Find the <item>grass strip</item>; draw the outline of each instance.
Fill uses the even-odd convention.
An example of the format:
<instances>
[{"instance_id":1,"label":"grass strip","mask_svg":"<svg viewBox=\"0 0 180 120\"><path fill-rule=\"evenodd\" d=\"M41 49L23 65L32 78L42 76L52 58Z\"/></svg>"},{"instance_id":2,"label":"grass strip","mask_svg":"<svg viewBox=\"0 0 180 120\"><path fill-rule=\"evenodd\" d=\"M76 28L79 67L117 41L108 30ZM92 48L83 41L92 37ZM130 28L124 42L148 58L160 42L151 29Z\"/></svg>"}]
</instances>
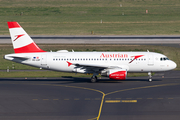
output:
<instances>
[{"instance_id":1,"label":"grass strip","mask_svg":"<svg viewBox=\"0 0 180 120\"><path fill-rule=\"evenodd\" d=\"M42 71L44 70L40 71L13 71L13 73L10 69L10 72L7 72L3 71L5 72L0 71L0 78L20 78L18 77L25 78L59 78L57 77L61 78L65 77L63 78L79 77L86 77L91 78L92 75L81 74L77 73L78 74L72 73L57 72L55 71ZM147 76L147 73L128 73L128 77L146 76ZM98 77L101 77L99 74Z\"/></svg>"},{"instance_id":2,"label":"grass strip","mask_svg":"<svg viewBox=\"0 0 180 120\"><path fill-rule=\"evenodd\" d=\"M0 0L0 15L1 23L0 35L9 35L9 32L7 28L7 21L18 21L25 30L31 35L91 35L91 31L95 31L93 33L97 35L180 35L180 26L179 22L180 18L180 1L178 0L120 0L80 0L76 1L72 0L54 0L50 1L44 0L31 0L27 1L21 0ZM148 13L145 11L148 10Z\"/></svg>"}]
</instances>

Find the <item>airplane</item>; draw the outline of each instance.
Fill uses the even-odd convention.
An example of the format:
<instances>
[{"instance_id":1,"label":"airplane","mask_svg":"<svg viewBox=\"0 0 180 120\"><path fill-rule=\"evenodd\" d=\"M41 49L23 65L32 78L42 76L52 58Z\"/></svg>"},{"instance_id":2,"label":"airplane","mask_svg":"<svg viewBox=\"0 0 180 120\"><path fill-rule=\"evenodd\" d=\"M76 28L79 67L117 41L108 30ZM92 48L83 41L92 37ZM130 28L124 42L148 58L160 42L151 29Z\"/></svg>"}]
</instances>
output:
<instances>
[{"instance_id":1,"label":"airplane","mask_svg":"<svg viewBox=\"0 0 180 120\"><path fill-rule=\"evenodd\" d=\"M7 22L9 29L12 42L15 53L4 55L4 59L31 66L37 67L41 69L46 69L55 71L66 72L77 73L92 74L90 82L97 82L97 75L105 76L110 78L108 79L121 80L125 80L127 77L127 73L132 72L148 72L149 80L151 83L152 79L151 73L154 72L168 71L176 68L176 63L168 59L165 55L158 53L152 52L146 51L148 52L73 52L75 51L69 52L66 50L61 50L54 52L48 52L43 50L39 48L36 44L20 25L16 22Z\"/></svg>"}]
</instances>

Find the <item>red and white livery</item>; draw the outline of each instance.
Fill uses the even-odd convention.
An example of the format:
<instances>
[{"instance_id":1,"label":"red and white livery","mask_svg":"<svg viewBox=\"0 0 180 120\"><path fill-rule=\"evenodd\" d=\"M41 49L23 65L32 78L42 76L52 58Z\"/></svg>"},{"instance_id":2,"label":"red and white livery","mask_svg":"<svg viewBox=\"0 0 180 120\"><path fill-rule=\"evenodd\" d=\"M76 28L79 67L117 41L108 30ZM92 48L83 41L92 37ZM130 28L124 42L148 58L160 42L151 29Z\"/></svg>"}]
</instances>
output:
<instances>
[{"instance_id":1,"label":"red and white livery","mask_svg":"<svg viewBox=\"0 0 180 120\"><path fill-rule=\"evenodd\" d=\"M34 42L31 38L24 30L17 22L7 22L8 24L9 29L11 37L11 38L13 45L15 53L23 53L21 52L25 53L40 52L46 52L42 50L34 43Z\"/></svg>"},{"instance_id":2,"label":"red and white livery","mask_svg":"<svg viewBox=\"0 0 180 120\"><path fill-rule=\"evenodd\" d=\"M96 82L97 78L96 75L100 74L103 76L109 77L110 79L121 80L125 80L127 76L127 72L148 72L149 77L149 81L152 81L151 76L151 72L156 72L172 70L177 67L176 63L168 59L165 55L153 52L111 52L69 52L66 50L60 50L56 52L48 52L41 50L31 38L17 22L8 22L8 25L15 53L6 55L4 57L5 59L24 64L45 69L53 70L57 71L66 72L83 73L88 74L90 73L94 75L91 78L91 82Z\"/></svg>"}]
</instances>

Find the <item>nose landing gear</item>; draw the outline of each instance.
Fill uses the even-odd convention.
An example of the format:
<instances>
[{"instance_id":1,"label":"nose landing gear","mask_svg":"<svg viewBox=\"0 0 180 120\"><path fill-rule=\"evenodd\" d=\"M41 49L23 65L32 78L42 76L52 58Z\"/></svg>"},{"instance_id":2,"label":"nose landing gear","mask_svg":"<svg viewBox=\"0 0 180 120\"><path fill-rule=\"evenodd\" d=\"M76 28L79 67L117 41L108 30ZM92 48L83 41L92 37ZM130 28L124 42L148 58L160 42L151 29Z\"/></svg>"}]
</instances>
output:
<instances>
[{"instance_id":1,"label":"nose landing gear","mask_svg":"<svg viewBox=\"0 0 180 120\"><path fill-rule=\"evenodd\" d=\"M149 80L149 82L152 82L152 79L151 72L148 72Z\"/></svg>"},{"instance_id":2,"label":"nose landing gear","mask_svg":"<svg viewBox=\"0 0 180 120\"><path fill-rule=\"evenodd\" d=\"M93 83L97 82L97 76L92 76L91 79L91 83Z\"/></svg>"}]
</instances>

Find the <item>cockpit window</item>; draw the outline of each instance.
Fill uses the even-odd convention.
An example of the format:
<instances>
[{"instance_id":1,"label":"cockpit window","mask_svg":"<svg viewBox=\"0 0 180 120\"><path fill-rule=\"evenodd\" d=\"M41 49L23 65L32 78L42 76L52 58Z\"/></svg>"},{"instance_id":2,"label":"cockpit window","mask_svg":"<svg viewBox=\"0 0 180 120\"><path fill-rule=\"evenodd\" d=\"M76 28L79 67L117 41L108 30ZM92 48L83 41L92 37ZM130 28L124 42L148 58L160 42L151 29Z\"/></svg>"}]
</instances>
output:
<instances>
[{"instance_id":1,"label":"cockpit window","mask_svg":"<svg viewBox=\"0 0 180 120\"><path fill-rule=\"evenodd\" d=\"M160 58L160 61L170 60L166 57L162 57L164 58Z\"/></svg>"}]
</instances>

